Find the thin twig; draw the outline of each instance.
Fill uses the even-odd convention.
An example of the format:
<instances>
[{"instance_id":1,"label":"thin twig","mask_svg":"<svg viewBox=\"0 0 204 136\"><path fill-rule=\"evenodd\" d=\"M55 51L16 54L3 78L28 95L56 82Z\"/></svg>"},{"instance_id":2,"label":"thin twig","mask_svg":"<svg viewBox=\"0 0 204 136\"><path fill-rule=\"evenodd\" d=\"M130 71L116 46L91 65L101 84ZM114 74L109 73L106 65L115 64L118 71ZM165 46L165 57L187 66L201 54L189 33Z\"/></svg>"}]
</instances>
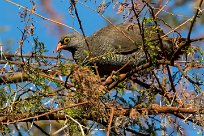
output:
<instances>
[{"instance_id":1,"label":"thin twig","mask_svg":"<svg viewBox=\"0 0 204 136\"><path fill-rule=\"evenodd\" d=\"M39 118L40 117L48 115L54 113L61 111L65 109L74 107L86 104L90 103L88 102L82 102L80 103L71 105L63 107L64 108L60 108L53 110L51 110L42 114L35 116L26 118L20 119L13 121L9 122L9 120L5 122L1 122L1 124L8 124L6 125L10 124L14 124L18 122L22 122L30 120Z\"/></svg>"},{"instance_id":2,"label":"thin twig","mask_svg":"<svg viewBox=\"0 0 204 136\"><path fill-rule=\"evenodd\" d=\"M107 18L103 15L99 13L94 9L83 3L79 1L77 1L77 2L86 7L97 13L98 13L99 17L100 16L113 26L114 28L120 32L127 38L132 42L134 43L135 41L129 37L121 30L115 25Z\"/></svg>"},{"instance_id":3,"label":"thin twig","mask_svg":"<svg viewBox=\"0 0 204 136\"><path fill-rule=\"evenodd\" d=\"M111 111L110 116L108 127L107 135L105 136L109 136L110 135L111 127L112 122L114 113L114 109L115 108L111 107Z\"/></svg>"},{"instance_id":4,"label":"thin twig","mask_svg":"<svg viewBox=\"0 0 204 136\"><path fill-rule=\"evenodd\" d=\"M190 28L188 33L187 40L190 41L190 37L192 32L193 27L195 24L196 18L197 18L200 11L201 5L202 7L203 0L200 0L199 5L192 20Z\"/></svg>"},{"instance_id":5,"label":"thin twig","mask_svg":"<svg viewBox=\"0 0 204 136\"><path fill-rule=\"evenodd\" d=\"M176 93L175 85L174 87L173 79L171 75L171 72L169 66L167 64L166 68L167 66L167 70L169 78L169 79L171 86L171 87L174 93L175 91Z\"/></svg>"},{"instance_id":6,"label":"thin twig","mask_svg":"<svg viewBox=\"0 0 204 136\"><path fill-rule=\"evenodd\" d=\"M90 46L85 35L84 29L83 29L81 20L80 19L76 6L76 4L75 0L71 0L71 3L73 7L78 21L80 28L82 32L82 34L84 38L86 44L88 48L89 53L91 54Z\"/></svg>"},{"instance_id":7,"label":"thin twig","mask_svg":"<svg viewBox=\"0 0 204 136\"><path fill-rule=\"evenodd\" d=\"M56 135L65 129L68 128L68 125L66 125L64 126L58 130L51 134L52 136Z\"/></svg>"},{"instance_id":8,"label":"thin twig","mask_svg":"<svg viewBox=\"0 0 204 136\"><path fill-rule=\"evenodd\" d=\"M65 115L79 125L79 127L81 131L82 136L85 136L85 134L81 124L76 120L70 116L69 115Z\"/></svg>"},{"instance_id":9,"label":"thin twig","mask_svg":"<svg viewBox=\"0 0 204 136\"><path fill-rule=\"evenodd\" d=\"M57 56L53 56L41 55L37 55L33 54L35 55L31 54L22 54L23 57L38 57L50 59L59 59L59 57ZM8 57L21 57L21 55L19 54L8 53L4 53L3 56ZM63 57L62 55L60 58L61 59L70 60L74 60L72 59Z\"/></svg>"},{"instance_id":10,"label":"thin twig","mask_svg":"<svg viewBox=\"0 0 204 136\"><path fill-rule=\"evenodd\" d=\"M44 129L39 126L34 122L31 122L31 124L32 124L44 134L47 136L50 136Z\"/></svg>"},{"instance_id":11,"label":"thin twig","mask_svg":"<svg viewBox=\"0 0 204 136\"><path fill-rule=\"evenodd\" d=\"M189 77L181 68L179 64L176 64L176 66L186 79L194 85L195 85L195 86L199 91L200 89L200 87L199 86L204 84L197 82L196 82Z\"/></svg>"},{"instance_id":12,"label":"thin twig","mask_svg":"<svg viewBox=\"0 0 204 136\"><path fill-rule=\"evenodd\" d=\"M173 32L174 32L181 27L186 24L186 23L191 21L193 19L191 18L188 19L184 22L178 26L167 33L166 34L161 36L161 38L163 38L167 36Z\"/></svg>"},{"instance_id":13,"label":"thin twig","mask_svg":"<svg viewBox=\"0 0 204 136\"><path fill-rule=\"evenodd\" d=\"M47 18L37 13L36 13L29 9L25 7L14 2L9 0L5 0L5 1L10 3L14 5L27 11L43 19L44 20L46 20L59 25L66 27L73 30L74 31L78 33L79 33L77 30L72 27L69 26L63 23L59 22L58 21Z\"/></svg>"},{"instance_id":14,"label":"thin twig","mask_svg":"<svg viewBox=\"0 0 204 136\"><path fill-rule=\"evenodd\" d=\"M156 18L160 12L163 11L163 10L167 5L170 1L171 0L167 0L165 4L164 3L164 7L163 5L155 15Z\"/></svg>"},{"instance_id":15,"label":"thin twig","mask_svg":"<svg viewBox=\"0 0 204 136\"><path fill-rule=\"evenodd\" d=\"M179 46L179 47L174 53L172 57L171 62L173 62L175 58L179 53L180 51L191 43L191 39L190 38L194 24L198 15L199 12L202 5L203 0L201 0L199 4L199 5L198 9L197 9L195 14L191 22L193 22L191 24L187 38L185 42Z\"/></svg>"}]
</instances>

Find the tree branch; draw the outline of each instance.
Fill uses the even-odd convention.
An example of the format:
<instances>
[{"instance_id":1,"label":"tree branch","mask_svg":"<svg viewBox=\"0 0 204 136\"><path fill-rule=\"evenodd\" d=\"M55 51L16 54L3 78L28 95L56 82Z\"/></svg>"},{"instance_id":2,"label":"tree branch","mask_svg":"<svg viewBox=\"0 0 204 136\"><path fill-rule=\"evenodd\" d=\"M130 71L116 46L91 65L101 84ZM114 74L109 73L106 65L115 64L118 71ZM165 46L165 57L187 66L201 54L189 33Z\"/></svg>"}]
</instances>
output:
<instances>
[{"instance_id":1,"label":"tree branch","mask_svg":"<svg viewBox=\"0 0 204 136\"><path fill-rule=\"evenodd\" d=\"M37 13L33 12L33 10L31 10L23 6L9 0L4 0L7 2L14 5L27 11L43 19L44 20L46 20L56 24L61 25L73 30L74 31L78 33L80 33L72 27L69 26L63 23L59 22L58 21L47 18Z\"/></svg>"},{"instance_id":2,"label":"tree branch","mask_svg":"<svg viewBox=\"0 0 204 136\"><path fill-rule=\"evenodd\" d=\"M0 77L0 84L5 84L14 83L28 81L30 80L28 75L26 73L22 72L16 72L18 73L8 74Z\"/></svg>"}]
</instances>

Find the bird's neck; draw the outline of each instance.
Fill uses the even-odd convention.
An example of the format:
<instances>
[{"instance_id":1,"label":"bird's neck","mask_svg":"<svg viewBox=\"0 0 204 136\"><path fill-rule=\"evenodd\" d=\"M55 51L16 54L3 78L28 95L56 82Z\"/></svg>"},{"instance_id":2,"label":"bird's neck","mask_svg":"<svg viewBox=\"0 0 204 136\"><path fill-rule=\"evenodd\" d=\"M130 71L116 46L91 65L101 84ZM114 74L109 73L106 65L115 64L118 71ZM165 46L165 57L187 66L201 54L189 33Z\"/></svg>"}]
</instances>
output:
<instances>
[{"instance_id":1,"label":"bird's neck","mask_svg":"<svg viewBox=\"0 0 204 136\"><path fill-rule=\"evenodd\" d=\"M86 46L84 47L85 46L81 47L81 46L76 49L74 50L71 50L72 56L74 60L78 63L83 62L87 57L87 51Z\"/></svg>"}]
</instances>

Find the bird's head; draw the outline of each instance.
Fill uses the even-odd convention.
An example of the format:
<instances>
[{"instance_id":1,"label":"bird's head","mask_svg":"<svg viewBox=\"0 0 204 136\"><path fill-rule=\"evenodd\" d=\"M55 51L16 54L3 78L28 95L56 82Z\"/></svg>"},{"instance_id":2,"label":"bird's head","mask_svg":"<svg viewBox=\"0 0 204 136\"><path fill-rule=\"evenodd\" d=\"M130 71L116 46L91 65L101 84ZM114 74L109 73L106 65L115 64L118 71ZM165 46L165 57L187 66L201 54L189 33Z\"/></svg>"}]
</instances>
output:
<instances>
[{"instance_id":1,"label":"bird's head","mask_svg":"<svg viewBox=\"0 0 204 136\"><path fill-rule=\"evenodd\" d=\"M82 44L80 44L83 40L83 36L81 34L75 33L69 33L63 36L62 37L58 43L56 50L56 52L58 52L62 50L67 50L73 52L79 48L79 46Z\"/></svg>"}]
</instances>

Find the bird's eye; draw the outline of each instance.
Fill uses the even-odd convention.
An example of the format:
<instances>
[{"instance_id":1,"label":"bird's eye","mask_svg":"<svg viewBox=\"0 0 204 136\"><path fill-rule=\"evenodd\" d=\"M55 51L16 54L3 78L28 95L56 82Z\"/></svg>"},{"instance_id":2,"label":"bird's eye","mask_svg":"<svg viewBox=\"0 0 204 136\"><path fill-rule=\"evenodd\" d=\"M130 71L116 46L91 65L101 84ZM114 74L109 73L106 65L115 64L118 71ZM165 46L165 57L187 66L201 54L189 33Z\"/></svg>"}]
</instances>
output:
<instances>
[{"instance_id":1,"label":"bird's eye","mask_svg":"<svg viewBox=\"0 0 204 136\"><path fill-rule=\"evenodd\" d=\"M63 41L65 43L63 44L68 44L69 43L71 39L67 37L65 37Z\"/></svg>"}]
</instances>

